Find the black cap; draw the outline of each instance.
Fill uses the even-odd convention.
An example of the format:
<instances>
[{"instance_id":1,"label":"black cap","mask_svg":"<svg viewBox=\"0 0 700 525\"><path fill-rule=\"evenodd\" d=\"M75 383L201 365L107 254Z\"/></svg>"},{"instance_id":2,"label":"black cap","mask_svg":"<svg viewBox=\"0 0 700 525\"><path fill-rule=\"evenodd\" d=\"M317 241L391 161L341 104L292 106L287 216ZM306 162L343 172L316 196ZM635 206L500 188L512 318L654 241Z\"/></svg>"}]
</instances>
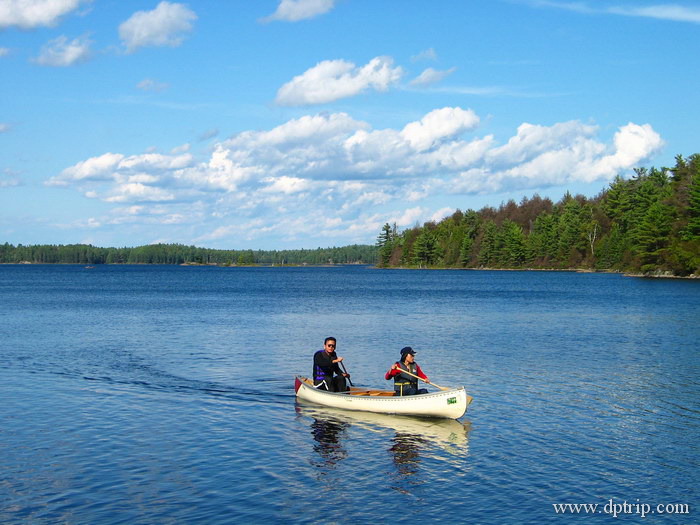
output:
<instances>
[{"instance_id":1,"label":"black cap","mask_svg":"<svg viewBox=\"0 0 700 525\"><path fill-rule=\"evenodd\" d=\"M414 355L417 353L409 346L405 346L407 347L402 348L400 352L401 356L404 357L408 354Z\"/></svg>"}]
</instances>

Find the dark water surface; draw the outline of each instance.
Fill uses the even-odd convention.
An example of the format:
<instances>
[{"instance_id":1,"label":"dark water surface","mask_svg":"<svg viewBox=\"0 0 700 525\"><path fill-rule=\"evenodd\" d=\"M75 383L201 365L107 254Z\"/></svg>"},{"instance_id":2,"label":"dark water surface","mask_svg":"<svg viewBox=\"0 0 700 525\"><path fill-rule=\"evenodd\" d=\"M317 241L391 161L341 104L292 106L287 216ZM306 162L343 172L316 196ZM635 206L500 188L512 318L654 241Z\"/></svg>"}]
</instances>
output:
<instances>
[{"instance_id":1,"label":"dark water surface","mask_svg":"<svg viewBox=\"0 0 700 525\"><path fill-rule=\"evenodd\" d=\"M391 271L359 267L305 268L224 268L149 266L0 266L0 523L217 523L282 521L312 523L547 523L573 520L556 513L553 503L599 504L591 522L640 522L641 505L689 504L689 513L646 516L644 523L697 523L700 437L700 281L631 279L620 275L543 272ZM447 386L464 384L475 400L461 421L431 421L326 410L294 402L293 375L310 373L312 356L327 335L334 335L356 386L386 386L383 375L405 344L417 349L417 360L433 382ZM603 508L611 501L638 505L615 518Z\"/></svg>"}]
</instances>

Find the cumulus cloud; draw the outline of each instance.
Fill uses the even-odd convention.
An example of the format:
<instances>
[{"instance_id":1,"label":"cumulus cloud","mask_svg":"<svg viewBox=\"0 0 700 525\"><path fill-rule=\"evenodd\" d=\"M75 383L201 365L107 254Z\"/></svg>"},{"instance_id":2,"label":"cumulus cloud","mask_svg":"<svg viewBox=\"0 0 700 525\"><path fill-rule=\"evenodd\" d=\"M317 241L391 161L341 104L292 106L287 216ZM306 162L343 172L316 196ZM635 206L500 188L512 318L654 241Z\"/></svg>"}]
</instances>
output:
<instances>
[{"instance_id":1,"label":"cumulus cloud","mask_svg":"<svg viewBox=\"0 0 700 525\"><path fill-rule=\"evenodd\" d=\"M65 169L58 175L47 180L46 184L50 186L76 186L92 198L103 198L106 194L112 198L117 194L125 195L123 200L127 200L129 195L133 195L132 201L151 200L150 196L162 193L149 190L142 185L159 186L162 182L167 184L172 180L172 176L181 170L192 165L192 156L188 153L176 152L169 155L155 153L127 156L122 154L108 153L82 161ZM100 191L104 187L109 187L110 191ZM115 186L123 189L114 192ZM155 200L162 200L160 196Z\"/></svg>"},{"instance_id":2,"label":"cumulus cloud","mask_svg":"<svg viewBox=\"0 0 700 525\"><path fill-rule=\"evenodd\" d=\"M194 21L197 19L197 15L183 4L161 1L153 11L138 11L119 26L119 34L127 53L132 53L143 47L161 47L165 46L176 47L180 45L188 33L192 31Z\"/></svg>"},{"instance_id":3,"label":"cumulus cloud","mask_svg":"<svg viewBox=\"0 0 700 525\"><path fill-rule=\"evenodd\" d=\"M380 56L372 59L369 63L361 67L357 67L354 63L343 60L331 60L323 61L285 84L277 91L276 104L284 106L300 106L318 104L322 104L357 95L370 88L379 91L385 91L398 82L403 74L403 70L400 66L394 67L392 58Z\"/></svg>"},{"instance_id":4,"label":"cumulus cloud","mask_svg":"<svg viewBox=\"0 0 700 525\"><path fill-rule=\"evenodd\" d=\"M410 82L410 85L419 87L431 85L439 82L454 72L457 69L453 67L447 70L440 71L432 68L427 68L417 77Z\"/></svg>"},{"instance_id":5,"label":"cumulus cloud","mask_svg":"<svg viewBox=\"0 0 700 525\"><path fill-rule=\"evenodd\" d=\"M440 221L446 217L451 216L456 211L455 208L446 207L440 209L433 213L431 217L430 216L430 221L436 222Z\"/></svg>"},{"instance_id":6,"label":"cumulus cloud","mask_svg":"<svg viewBox=\"0 0 700 525\"><path fill-rule=\"evenodd\" d=\"M471 110L464 110L460 108L448 108L431 111L419 121L407 124L401 132L402 137L416 150L423 151L432 147L439 141L455 136L467 130L476 128L479 123L479 117Z\"/></svg>"},{"instance_id":7,"label":"cumulus cloud","mask_svg":"<svg viewBox=\"0 0 700 525\"><path fill-rule=\"evenodd\" d=\"M60 67L67 67L88 61L92 56L91 46L93 42L86 37L81 37L70 40L65 36L62 35L50 41L42 47L39 56L32 60L41 66Z\"/></svg>"},{"instance_id":8,"label":"cumulus cloud","mask_svg":"<svg viewBox=\"0 0 700 525\"><path fill-rule=\"evenodd\" d=\"M262 191L272 193L283 193L287 195L309 190L311 187L311 181L301 178L283 175L283 176L277 178L271 177L262 179L262 183L268 183L269 185L263 188Z\"/></svg>"},{"instance_id":9,"label":"cumulus cloud","mask_svg":"<svg viewBox=\"0 0 700 525\"><path fill-rule=\"evenodd\" d=\"M295 22L306 19L309 19L328 12L334 7L334 0L281 0L276 11L271 15L260 20L264 22L280 21Z\"/></svg>"},{"instance_id":10,"label":"cumulus cloud","mask_svg":"<svg viewBox=\"0 0 700 525\"><path fill-rule=\"evenodd\" d=\"M18 27L24 29L29 29L44 26L53 26L57 24L61 17L76 9L83 3L87 3L92 0L3 0L0 4L0 29L11 27Z\"/></svg>"},{"instance_id":11,"label":"cumulus cloud","mask_svg":"<svg viewBox=\"0 0 700 525\"><path fill-rule=\"evenodd\" d=\"M10 48L0 47L0 58L4 57L9 56L10 52Z\"/></svg>"},{"instance_id":12,"label":"cumulus cloud","mask_svg":"<svg viewBox=\"0 0 700 525\"><path fill-rule=\"evenodd\" d=\"M453 208L431 207L431 199L455 199L455 195L524 190L608 180L648 159L663 146L663 140L650 125L629 123L620 127L610 141L600 140L598 127L576 121L557 123L550 126L523 123L509 140L499 144L492 135L477 135L480 118L470 109L450 107L436 109L400 128L373 129L370 124L343 113L309 115L293 119L267 130L245 131L217 143L205 156L199 157L189 151L189 145L162 154L155 152L133 155L110 152L77 163L48 180L46 184L76 189L88 197L121 205L122 213L108 220L147 224L188 224L201 232L200 241L273 235L291 240L302 234L338 242L368 242L387 220L403 227L451 214Z\"/></svg>"},{"instance_id":13,"label":"cumulus cloud","mask_svg":"<svg viewBox=\"0 0 700 525\"><path fill-rule=\"evenodd\" d=\"M109 180L113 172L125 155L109 153L105 154L82 161L64 170L60 175L50 178L47 182L48 185L62 186L67 186L72 182L76 182L84 180Z\"/></svg>"},{"instance_id":14,"label":"cumulus cloud","mask_svg":"<svg viewBox=\"0 0 700 525\"><path fill-rule=\"evenodd\" d=\"M658 151L663 147L664 142L660 135L648 124L640 125L629 123L617 131L614 137L614 148L613 152L596 161L588 176L588 180L595 180L602 177L611 178L621 170L627 169L648 156L649 152Z\"/></svg>"}]
</instances>

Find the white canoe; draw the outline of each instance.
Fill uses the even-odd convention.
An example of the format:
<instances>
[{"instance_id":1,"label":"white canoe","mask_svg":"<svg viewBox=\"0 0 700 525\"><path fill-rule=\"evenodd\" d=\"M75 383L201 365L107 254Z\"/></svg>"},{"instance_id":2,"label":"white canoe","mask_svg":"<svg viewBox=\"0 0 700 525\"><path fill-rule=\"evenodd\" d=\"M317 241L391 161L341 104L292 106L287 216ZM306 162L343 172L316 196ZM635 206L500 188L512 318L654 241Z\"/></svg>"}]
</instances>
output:
<instances>
[{"instance_id":1,"label":"white canoe","mask_svg":"<svg viewBox=\"0 0 700 525\"><path fill-rule=\"evenodd\" d=\"M394 391L376 390L371 390L354 387L349 392L339 393L329 392L315 388L309 379L297 376L295 382L296 395L298 399L333 408L389 414L456 419L462 417L472 400L463 387L431 393L408 396L394 396Z\"/></svg>"}]
</instances>

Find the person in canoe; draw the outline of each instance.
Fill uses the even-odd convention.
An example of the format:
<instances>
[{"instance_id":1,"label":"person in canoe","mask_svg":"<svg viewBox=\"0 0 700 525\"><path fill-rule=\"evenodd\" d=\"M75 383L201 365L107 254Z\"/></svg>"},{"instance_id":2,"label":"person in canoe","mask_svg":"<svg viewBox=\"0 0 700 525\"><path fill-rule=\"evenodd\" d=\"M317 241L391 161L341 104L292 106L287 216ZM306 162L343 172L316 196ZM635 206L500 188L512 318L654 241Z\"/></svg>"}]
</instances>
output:
<instances>
[{"instance_id":1,"label":"person in canoe","mask_svg":"<svg viewBox=\"0 0 700 525\"><path fill-rule=\"evenodd\" d=\"M337 343L335 337L327 337L324 342L324 348L316 352L314 355L313 373L314 385L321 389L333 392L344 392L348 390L345 378L350 376L341 370L340 364L343 360L343 357L338 357L335 351Z\"/></svg>"},{"instance_id":2,"label":"person in canoe","mask_svg":"<svg viewBox=\"0 0 700 525\"><path fill-rule=\"evenodd\" d=\"M402 372L405 371L424 379L427 383L428 379L416 362L414 357L416 352L409 346L400 349L401 356L400 361L394 363L390 369L386 372L385 379L387 380L394 379L395 396L404 396L428 393L427 389L418 389L418 379Z\"/></svg>"}]
</instances>

